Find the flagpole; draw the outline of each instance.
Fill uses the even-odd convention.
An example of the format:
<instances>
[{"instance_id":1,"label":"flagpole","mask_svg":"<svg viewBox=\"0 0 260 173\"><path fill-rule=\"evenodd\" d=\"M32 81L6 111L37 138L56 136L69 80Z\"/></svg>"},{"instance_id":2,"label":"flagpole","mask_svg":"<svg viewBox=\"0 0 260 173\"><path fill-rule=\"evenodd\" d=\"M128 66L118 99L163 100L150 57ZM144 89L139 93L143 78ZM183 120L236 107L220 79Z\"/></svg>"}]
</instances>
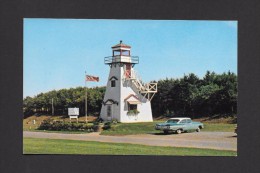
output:
<instances>
[{"instance_id":1,"label":"flagpole","mask_svg":"<svg viewBox=\"0 0 260 173\"><path fill-rule=\"evenodd\" d=\"M85 73L85 120L87 124L87 83L86 74L86 70Z\"/></svg>"}]
</instances>

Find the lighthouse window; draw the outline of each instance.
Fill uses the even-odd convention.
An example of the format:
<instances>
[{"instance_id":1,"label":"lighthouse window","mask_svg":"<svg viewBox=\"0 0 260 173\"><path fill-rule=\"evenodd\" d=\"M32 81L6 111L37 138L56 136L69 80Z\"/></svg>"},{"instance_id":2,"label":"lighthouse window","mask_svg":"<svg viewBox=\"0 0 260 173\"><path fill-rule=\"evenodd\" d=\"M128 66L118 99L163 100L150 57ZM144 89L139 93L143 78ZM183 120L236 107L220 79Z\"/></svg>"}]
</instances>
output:
<instances>
[{"instance_id":1,"label":"lighthouse window","mask_svg":"<svg viewBox=\"0 0 260 173\"><path fill-rule=\"evenodd\" d=\"M111 82L111 87L115 87L116 86L116 82L117 81L113 80Z\"/></svg>"},{"instance_id":2,"label":"lighthouse window","mask_svg":"<svg viewBox=\"0 0 260 173\"><path fill-rule=\"evenodd\" d=\"M130 51L128 50L123 50L122 53L122 55L126 56L130 56Z\"/></svg>"},{"instance_id":3,"label":"lighthouse window","mask_svg":"<svg viewBox=\"0 0 260 173\"><path fill-rule=\"evenodd\" d=\"M137 104L129 104L129 110L137 110Z\"/></svg>"},{"instance_id":4,"label":"lighthouse window","mask_svg":"<svg viewBox=\"0 0 260 173\"><path fill-rule=\"evenodd\" d=\"M117 56L121 54L120 51L113 51L113 56Z\"/></svg>"}]
</instances>

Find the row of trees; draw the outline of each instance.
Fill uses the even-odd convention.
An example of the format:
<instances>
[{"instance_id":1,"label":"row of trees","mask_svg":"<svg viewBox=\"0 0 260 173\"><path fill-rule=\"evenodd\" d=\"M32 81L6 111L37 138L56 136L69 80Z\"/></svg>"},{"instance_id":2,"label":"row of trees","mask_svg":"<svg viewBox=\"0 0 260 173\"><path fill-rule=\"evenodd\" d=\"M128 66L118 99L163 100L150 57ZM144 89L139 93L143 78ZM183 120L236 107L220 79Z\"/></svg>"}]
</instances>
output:
<instances>
[{"instance_id":1,"label":"row of trees","mask_svg":"<svg viewBox=\"0 0 260 173\"><path fill-rule=\"evenodd\" d=\"M40 113L51 114L52 112L52 98L55 112L53 113L58 114L67 114L67 111L68 107L78 107L81 115L84 115L85 109L85 95L86 91L84 87L76 87L78 88L62 89L57 91L55 90L45 93L41 93L34 97L31 97L27 96L23 101L24 116L29 116L35 113ZM105 87L96 87L94 88L88 88L87 93L88 103L88 109L90 114L95 115L99 113L104 95L105 91Z\"/></svg>"},{"instance_id":2,"label":"row of trees","mask_svg":"<svg viewBox=\"0 0 260 173\"><path fill-rule=\"evenodd\" d=\"M184 77L179 79L167 79L158 81L158 93L154 97L152 101L152 105L153 115L158 116L163 115L175 115L195 117L210 116L218 114L225 115L233 115L237 113L237 75L230 72L221 74L217 74L213 72L208 71L202 79L198 78L195 74L184 75Z\"/></svg>"},{"instance_id":3,"label":"row of trees","mask_svg":"<svg viewBox=\"0 0 260 173\"><path fill-rule=\"evenodd\" d=\"M192 117L211 116L217 114L224 114L231 115L237 113L237 75L231 72L220 74L208 71L205 76L201 79L192 73L183 77L178 79L168 78L158 81L158 91L155 95L152 101L152 110L154 116L168 115L183 116L183 115ZM67 107L80 107L80 115L84 115L85 105L85 87L76 87L78 88L62 89L57 91L55 90L45 93L41 93L34 97L26 97L23 103L24 113L26 117L35 113L42 113L51 114L52 98L54 102L55 114L67 114ZM88 113L94 115L99 115L100 112L105 91L105 87L88 88Z\"/></svg>"}]
</instances>

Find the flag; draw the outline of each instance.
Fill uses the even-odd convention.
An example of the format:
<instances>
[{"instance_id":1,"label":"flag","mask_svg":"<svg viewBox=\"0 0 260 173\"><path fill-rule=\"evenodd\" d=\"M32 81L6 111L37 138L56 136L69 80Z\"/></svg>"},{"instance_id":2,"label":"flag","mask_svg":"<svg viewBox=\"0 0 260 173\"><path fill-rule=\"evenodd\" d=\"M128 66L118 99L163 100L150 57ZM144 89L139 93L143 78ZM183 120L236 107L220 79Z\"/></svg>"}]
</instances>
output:
<instances>
[{"instance_id":1,"label":"flag","mask_svg":"<svg viewBox=\"0 0 260 173\"><path fill-rule=\"evenodd\" d=\"M88 75L86 75L86 81L88 81L99 82L99 77L92 76Z\"/></svg>"}]
</instances>

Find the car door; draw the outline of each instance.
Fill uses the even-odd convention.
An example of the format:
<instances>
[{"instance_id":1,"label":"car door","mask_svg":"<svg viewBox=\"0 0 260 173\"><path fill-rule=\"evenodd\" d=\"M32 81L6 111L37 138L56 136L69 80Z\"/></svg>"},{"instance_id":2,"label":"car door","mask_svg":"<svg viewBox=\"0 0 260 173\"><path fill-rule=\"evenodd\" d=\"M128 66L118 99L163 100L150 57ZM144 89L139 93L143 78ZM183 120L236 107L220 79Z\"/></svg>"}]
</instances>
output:
<instances>
[{"instance_id":1,"label":"car door","mask_svg":"<svg viewBox=\"0 0 260 173\"><path fill-rule=\"evenodd\" d=\"M187 121L187 129L188 131L192 131L194 129L193 125L194 126L191 120L189 118Z\"/></svg>"},{"instance_id":2,"label":"car door","mask_svg":"<svg viewBox=\"0 0 260 173\"><path fill-rule=\"evenodd\" d=\"M185 118L184 121L183 119L180 123L183 129L183 131L187 131L187 127L188 129L187 124L187 122Z\"/></svg>"}]
</instances>

